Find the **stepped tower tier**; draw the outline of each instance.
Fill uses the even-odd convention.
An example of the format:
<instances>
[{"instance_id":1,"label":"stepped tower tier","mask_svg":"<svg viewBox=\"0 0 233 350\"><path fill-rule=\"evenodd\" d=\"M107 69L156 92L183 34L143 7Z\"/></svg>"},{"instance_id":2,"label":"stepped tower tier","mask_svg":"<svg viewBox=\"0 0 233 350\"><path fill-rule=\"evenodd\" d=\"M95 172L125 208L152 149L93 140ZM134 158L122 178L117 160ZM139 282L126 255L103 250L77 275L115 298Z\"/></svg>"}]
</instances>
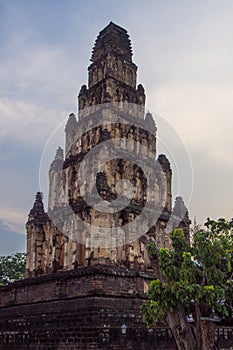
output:
<instances>
[{"instance_id":1,"label":"stepped tower tier","mask_svg":"<svg viewBox=\"0 0 233 350\"><path fill-rule=\"evenodd\" d=\"M126 30L111 22L110 24L100 32L94 46L91 59L92 63L88 69L89 78L88 79L88 89L85 84L81 88L78 99L80 111L88 107L108 102L126 102L141 105L142 109L141 118L143 118L144 114L145 97L144 88L140 85L136 86L137 75L137 67L132 61L132 50L130 40Z\"/></svg>"}]
</instances>

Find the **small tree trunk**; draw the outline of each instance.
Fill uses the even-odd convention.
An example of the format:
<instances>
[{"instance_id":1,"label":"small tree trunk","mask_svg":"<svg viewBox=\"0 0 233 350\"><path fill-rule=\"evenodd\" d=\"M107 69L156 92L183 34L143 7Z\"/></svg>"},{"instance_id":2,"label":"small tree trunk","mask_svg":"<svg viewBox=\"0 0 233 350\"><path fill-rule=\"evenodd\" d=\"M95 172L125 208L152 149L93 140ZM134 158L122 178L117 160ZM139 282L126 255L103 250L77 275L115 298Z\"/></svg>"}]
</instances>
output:
<instances>
[{"instance_id":1,"label":"small tree trunk","mask_svg":"<svg viewBox=\"0 0 233 350\"><path fill-rule=\"evenodd\" d=\"M166 317L167 323L169 326L172 332L174 339L175 339L178 350L200 350L198 347L197 342L189 324L183 308L180 304L177 309L173 312L172 313L168 311L167 310Z\"/></svg>"},{"instance_id":2,"label":"small tree trunk","mask_svg":"<svg viewBox=\"0 0 233 350\"><path fill-rule=\"evenodd\" d=\"M201 315L199 302L196 302L195 305L195 314L194 312L195 325L194 329L196 341L197 341L197 345L198 349L201 349L201 339L200 322L200 315Z\"/></svg>"},{"instance_id":3,"label":"small tree trunk","mask_svg":"<svg viewBox=\"0 0 233 350\"><path fill-rule=\"evenodd\" d=\"M207 320L204 320L200 321L200 327L201 339L202 345L201 350L212 350L214 349L215 335L215 326L213 322Z\"/></svg>"}]
</instances>

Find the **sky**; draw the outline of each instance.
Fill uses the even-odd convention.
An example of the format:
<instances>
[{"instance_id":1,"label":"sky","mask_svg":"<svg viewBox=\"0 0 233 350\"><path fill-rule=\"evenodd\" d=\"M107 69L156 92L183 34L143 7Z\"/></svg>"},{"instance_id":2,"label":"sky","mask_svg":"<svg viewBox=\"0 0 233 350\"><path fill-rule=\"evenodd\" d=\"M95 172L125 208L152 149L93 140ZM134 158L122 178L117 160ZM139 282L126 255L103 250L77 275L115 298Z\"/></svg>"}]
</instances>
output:
<instances>
[{"instance_id":1,"label":"sky","mask_svg":"<svg viewBox=\"0 0 233 350\"><path fill-rule=\"evenodd\" d=\"M35 193L39 190L40 164L46 149L46 144L59 125L63 126L68 114L77 112L77 95L81 86L87 83L87 68L90 63L91 50L98 34L111 20L128 30L132 42L134 62L138 65L138 82L144 85L146 92L146 109L152 113L158 127L159 151L167 153L173 169L173 196L182 195L188 207L192 221L196 216L197 223L202 224L206 218L232 217L233 180L233 144L232 140L233 122L233 49L232 41L233 33L233 0L175 0L116 1L110 0L87 1L81 0L69 0L65 1L51 0L32 1L14 0L0 1L0 168L0 256L26 250L25 225L29 211L33 204ZM173 144L173 136L178 142Z\"/></svg>"}]
</instances>

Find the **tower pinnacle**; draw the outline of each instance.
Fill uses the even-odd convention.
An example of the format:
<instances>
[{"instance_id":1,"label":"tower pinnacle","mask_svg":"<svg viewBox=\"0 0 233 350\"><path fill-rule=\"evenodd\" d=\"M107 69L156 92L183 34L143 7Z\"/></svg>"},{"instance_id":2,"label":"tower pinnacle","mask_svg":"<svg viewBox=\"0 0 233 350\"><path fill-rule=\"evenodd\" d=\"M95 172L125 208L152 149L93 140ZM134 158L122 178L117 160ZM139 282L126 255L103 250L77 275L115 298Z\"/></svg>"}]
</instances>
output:
<instances>
[{"instance_id":1,"label":"tower pinnacle","mask_svg":"<svg viewBox=\"0 0 233 350\"><path fill-rule=\"evenodd\" d=\"M32 222L36 225L41 225L45 223L48 219L48 215L45 213L44 209L42 193L41 192L37 192L35 197L35 201L33 207L30 212L29 215L28 222Z\"/></svg>"},{"instance_id":2,"label":"tower pinnacle","mask_svg":"<svg viewBox=\"0 0 233 350\"><path fill-rule=\"evenodd\" d=\"M115 55L122 57L127 61L132 62L132 51L131 42L128 35L127 31L114 23L110 22L99 34L95 42L94 47L92 53L91 62L95 62L102 58L106 57L108 54Z\"/></svg>"},{"instance_id":3,"label":"tower pinnacle","mask_svg":"<svg viewBox=\"0 0 233 350\"><path fill-rule=\"evenodd\" d=\"M132 50L130 38L126 30L117 25L112 22L110 22L98 35L93 48L91 59L91 64L88 69L88 88L85 86L82 87L79 94L79 111L89 107L108 102L112 103L117 102L124 102L141 105L144 114L145 97L144 88L140 84L137 88L137 67L132 60Z\"/></svg>"}]
</instances>

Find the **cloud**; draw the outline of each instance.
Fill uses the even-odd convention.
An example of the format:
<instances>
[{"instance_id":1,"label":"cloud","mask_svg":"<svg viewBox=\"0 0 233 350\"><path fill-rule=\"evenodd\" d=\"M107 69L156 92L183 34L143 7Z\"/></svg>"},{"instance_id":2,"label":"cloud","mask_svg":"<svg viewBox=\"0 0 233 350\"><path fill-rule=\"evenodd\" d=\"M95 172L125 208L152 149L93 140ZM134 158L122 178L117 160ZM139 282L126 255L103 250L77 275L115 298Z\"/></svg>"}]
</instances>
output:
<instances>
[{"instance_id":1,"label":"cloud","mask_svg":"<svg viewBox=\"0 0 233 350\"><path fill-rule=\"evenodd\" d=\"M71 76L72 72L69 68L65 69L63 68L68 66L68 58L64 51L64 48L51 47L46 45L32 46L22 46L17 43L13 45L14 49L11 56L1 61L0 71L1 75L1 82L0 89L5 96L12 95L17 98L29 96L34 103L39 102L44 105L49 106L52 100L67 96L67 91L64 91L63 86L66 85L69 89L68 85L72 86L74 82Z\"/></svg>"},{"instance_id":2,"label":"cloud","mask_svg":"<svg viewBox=\"0 0 233 350\"><path fill-rule=\"evenodd\" d=\"M12 231L12 232L25 234L25 215L24 211L20 211L17 209L1 207L0 210L0 219L3 225L7 231Z\"/></svg>"},{"instance_id":3,"label":"cloud","mask_svg":"<svg viewBox=\"0 0 233 350\"><path fill-rule=\"evenodd\" d=\"M5 224L0 220L0 255L9 255L13 253L20 252L25 252L26 248L26 239L25 235L17 233L6 228Z\"/></svg>"},{"instance_id":4,"label":"cloud","mask_svg":"<svg viewBox=\"0 0 233 350\"><path fill-rule=\"evenodd\" d=\"M196 215L199 223L203 223L208 216L215 218L222 216L232 218L232 197L233 195L231 183L233 174L233 162L232 155L233 151L232 132L233 101L232 103L233 87L229 84L216 86L210 83L205 85L194 83L187 86L179 83L161 86L154 90L151 98L154 99L154 109L166 119L176 130L178 134L183 141L190 155L194 171L194 185L190 210L191 218ZM181 196L185 191L185 180L181 185Z\"/></svg>"},{"instance_id":5,"label":"cloud","mask_svg":"<svg viewBox=\"0 0 233 350\"><path fill-rule=\"evenodd\" d=\"M232 126L233 104L232 100L233 88L221 87L223 86L216 87L212 85L203 86L198 84L193 84L187 88L179 84L173 85L159 87L152 93L152 97L158 103L154 103L154 108L168 120L177 130L179 134L183 139L190 150L195 149L204 150L217 161L221 161L223 152L228 159L233 152L232 133ZM212 147L214 143L217 147Z\"/></svg>"},{"instance_id":6,"label":"cloud","mask_svg":"<svg viewBox=\"0 0 233 350\"><path fill-rule=\"evenodd\" d=\"M54 32L51 26L51 38L45 30L48 23L43 16L39 22L33 16L40 17L41 13L40 8L36 14L36 5L31 7L31 13L26 11L16 4L14 7L5 5L6 9L6 16L0 16L2 20L2 34L1 39L2 54L0 58L0 73L1 77L0 86L0 93L3 97L29 101L35 105L45 108L49 108L68 109L69 113L76 110L76 96L83 77L86 81L86 72L76 68L82 66L83 58L83 47L71 45L66 35L68 35L67 31L63 31L64 38L59 40L62 35ZM49 13L52 9L48 6Z\"/></svg>"},{"instance_id":7,"label":"cloud","mask_svg":"<svg viewBox=\"0 0 233 350\"><path fill-rule=\"evenodd\" d=\"M30 144L30 147L35 148L39 146L42 147L45 143L52 132L67 116L67 111L63 110L58 110L51 108L46 108L36 105L32 102L21 99L9 98L0 98L0 122L1 128L0 139L14 138L14 139L19 141L23 144Z\"/></svg>"}]
</instances>

